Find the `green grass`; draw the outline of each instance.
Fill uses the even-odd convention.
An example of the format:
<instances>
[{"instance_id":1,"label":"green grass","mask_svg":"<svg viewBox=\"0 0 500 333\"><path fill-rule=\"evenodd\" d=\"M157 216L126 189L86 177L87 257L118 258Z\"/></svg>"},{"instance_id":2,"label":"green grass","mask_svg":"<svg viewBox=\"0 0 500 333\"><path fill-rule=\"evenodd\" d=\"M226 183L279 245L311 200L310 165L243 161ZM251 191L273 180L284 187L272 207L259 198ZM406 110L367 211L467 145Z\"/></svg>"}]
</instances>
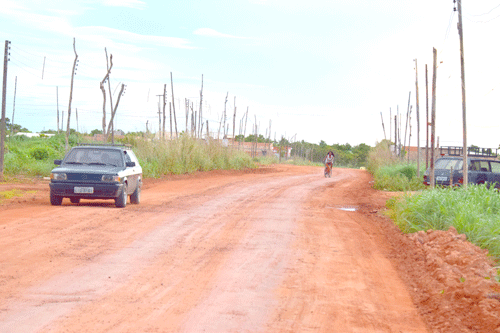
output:
<instances>
[{"instance_id":1,"label":"green grass","mask_svg":"<svg viewBox=\"0 0 500 333\"><path fill-rule=\"evenodd\" d=\"M450 226L454 226L458 232L466 235L469 241L489 251L496 259L500 259L500 194L493 188L488 189L485 185L469 185L467 189L461 188L439 188L426 190L417 195L406 195L398 199L390 199L387 204L390 209L389 214L403 232L408 233L431 229L436 230L447 230Z\"/></svg>"},{"instance_id":2,"label":"green grass","mask_svg":"<svg viewBox=\"0 0 500 333\"><path fill-rule=\"evenodd\" d=\"M395 164L380 166L374 173L374 188L379 190L398 191L413 191L425 188L423 184L423 176L417 178L417 168L416 164L398 163L400 164ZM423 175L424 170L421 170L421 175Z\"/></svg>"},{"instance_id":3,"label":"green grass","mask_svg":"<svg viewBox=\"0 0 500 333\"><path fill-rule=\"evenodd\" d=\"M142 166L144 177L159 177L165 174L181 174L218 169L242 169L256 166L248 154L235 150L223 147L215 141L196 140L188 136L181 136L178 140L158 141L153 141L143 138L130 136L125 139L123 143L131 144ZM22 176L32 177L36 176L43 177L49 176L51 170L55 167L53 163L54 159L62 159L65 154L65 138L63 133L50 138L39 138L13 137L7 144L7 151L5 155L4 174L7 178ZM84 140L75 136L70 136L69 142L71 147Z\"/></svg>"},{"instance_id":4,"label":"green grass","mask_svg":"<svg viewBox=\"0 0 500 333\"><path fill-rule=\"evenodd\" d=\"M207 141L194 139L188 136L181 136L178 140L156 141L150 141L138 138L128 138L127 141L135 147L134 151L138 158L143 169L143 176L156 178L166 174L184 174L199 171L203 171L229 169L240 169L256 167L250 156L243 152L233 149L222 147L218 142L211 140Z\"/></svg>"}]
</instances>

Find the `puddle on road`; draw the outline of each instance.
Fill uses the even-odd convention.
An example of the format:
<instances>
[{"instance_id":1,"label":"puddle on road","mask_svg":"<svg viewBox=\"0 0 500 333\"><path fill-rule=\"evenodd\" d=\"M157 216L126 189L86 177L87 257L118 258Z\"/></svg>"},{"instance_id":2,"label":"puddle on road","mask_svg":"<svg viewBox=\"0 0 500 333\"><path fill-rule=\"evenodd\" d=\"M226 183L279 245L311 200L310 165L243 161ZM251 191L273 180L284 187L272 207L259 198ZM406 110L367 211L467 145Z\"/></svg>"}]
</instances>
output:
<instances>
[{"instance_id":1,"label":"puddle on road","mask_svg":"<svg viewBox=\"0 0 500 333\"><path fill-rule=\"evenodd\" d=\"M326 207L332 209L336 209L344 211L353 212L357 211L358 208L355 206L338 206L334 207Z\"/></svg>"}]
</instances>

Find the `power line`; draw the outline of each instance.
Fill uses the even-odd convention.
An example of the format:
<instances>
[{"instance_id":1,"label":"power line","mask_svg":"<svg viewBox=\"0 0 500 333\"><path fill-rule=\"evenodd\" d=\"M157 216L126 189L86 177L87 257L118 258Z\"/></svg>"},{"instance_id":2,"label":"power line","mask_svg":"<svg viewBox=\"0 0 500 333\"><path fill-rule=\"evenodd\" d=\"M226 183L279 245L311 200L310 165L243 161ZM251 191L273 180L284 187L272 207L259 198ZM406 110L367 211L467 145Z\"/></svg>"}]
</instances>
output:
<instances>
[{"instance_id":1,"label":"power line","mask_svg":"<svg viewBox=\"0 0 500 333\"><path fill-rule=\"evenodd\" d=\"M472 14L469 16L477 17L487 15L489 14L494 10L500 7L500 4L496 6L489 11L485 13L481 14L472 15Z\"/></svg>"}]
</instances>

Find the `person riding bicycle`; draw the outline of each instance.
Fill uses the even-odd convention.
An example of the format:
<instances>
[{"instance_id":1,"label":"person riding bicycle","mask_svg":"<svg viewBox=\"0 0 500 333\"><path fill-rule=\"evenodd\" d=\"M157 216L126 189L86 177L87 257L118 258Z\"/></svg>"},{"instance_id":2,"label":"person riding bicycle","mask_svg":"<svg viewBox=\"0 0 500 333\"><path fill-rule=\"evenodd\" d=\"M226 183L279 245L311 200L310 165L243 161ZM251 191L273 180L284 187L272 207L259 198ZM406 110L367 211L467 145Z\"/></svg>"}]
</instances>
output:
<instances>
[{"instance_id":1,"label":"person riding bicycle","mask_svg":"<svg viewBox=\"0 0 500 333\"><path fill-rule=\"evenodd\" d=\"M329 151L325 158L324 162L325 164L325 172L327 169L330 173L331 172L333 165L333 161L334 163L335 156L333 152L334 151Z\"/></svg>"}]
</instances>

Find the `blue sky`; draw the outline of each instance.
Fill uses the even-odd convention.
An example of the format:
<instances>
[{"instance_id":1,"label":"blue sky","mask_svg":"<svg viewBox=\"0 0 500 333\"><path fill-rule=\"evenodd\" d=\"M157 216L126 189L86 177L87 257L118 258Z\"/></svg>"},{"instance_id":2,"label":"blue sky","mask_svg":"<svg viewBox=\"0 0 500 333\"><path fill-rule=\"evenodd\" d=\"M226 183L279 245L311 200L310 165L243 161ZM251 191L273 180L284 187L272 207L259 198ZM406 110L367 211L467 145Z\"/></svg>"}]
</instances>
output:
<instances>
[{"instance_id":1,"label":"blue sky","mask_svg":"<svg viewBox=\"0 0 500 333\"><path fill-rule=\"evenodd\" d=\"M408 94L412 91L412 144L416 146L415 68L414 59L418 59L422 144L425 136L425 63L429 68L429 82L432 77L432 47L438 48L437 105L437 134L442 145L461 145L462 134L460 75L457 20L452 1L425 0L414 2L395 0L325 1L321 0L301 1L292 0L174 1L124 0L41 1L3 0L0 9L0 36L12 42L8 74L7 117L12 118L15 76L18 81L14 121L33 131L56 128L56 86L59 93L59 110L67 115L71 69L74 57L72 46L74 36L79 57L72 107L72 128L76 128L75 107L79 110L79 131L89 131L102 127L102 95L99 84L106 72L105 46L113 56L112 91L118 91L120 82L128 86L120 102L115 127L128 131L145 131L147 122L151 131L158 131L158 94L163 94L163 84L167 82L167 100L171 102L170 72L173 73L175 102L179 130L185 129L184 101L187 97L198 111L202 74L204 78L204 121L208 120L211 132L217 131L227 92L228 123L232 134L232 115L236 104L236 133L243 113L249 111L247 135L256 119L263 136L272 121L271 138L285 136L316 143L323 139L326 143L374 144L384 138L380 117L382 111L389 136L389 108L406 113ZM464 16L466 76L469 143L487 147L497 147L499 143L500 50L497 45L500 33L500 1L486 0L472 6L469 1L463 3Z\"/></svg>"}]
</instances>

